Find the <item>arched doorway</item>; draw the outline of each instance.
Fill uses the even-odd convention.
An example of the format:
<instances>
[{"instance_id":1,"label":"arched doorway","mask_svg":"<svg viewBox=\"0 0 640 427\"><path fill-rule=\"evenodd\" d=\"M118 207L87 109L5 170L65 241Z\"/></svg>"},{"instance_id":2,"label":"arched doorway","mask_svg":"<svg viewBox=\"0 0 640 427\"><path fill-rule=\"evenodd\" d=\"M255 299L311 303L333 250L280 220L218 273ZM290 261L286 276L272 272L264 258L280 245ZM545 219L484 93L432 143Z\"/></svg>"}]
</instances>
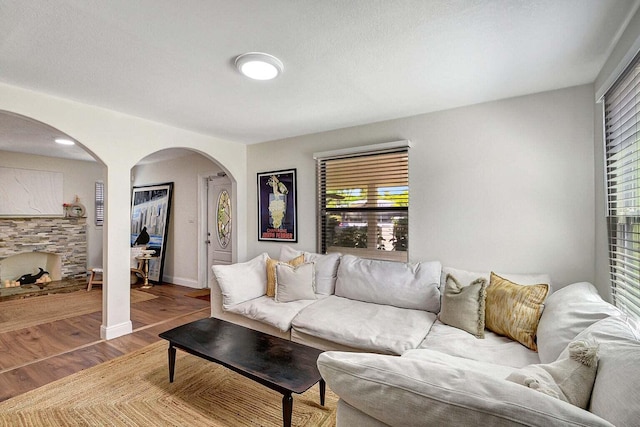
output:
<instances>
[{"instance_id":1,"label":"arched doorway","mask_svg":"<svg viewBox=\"0 0 640 427\"><path fill-rule=\"evenodd\" d=\"M101 265L103 250L102 224L98 219L94 203L96 183L103 182L106 174L106 166L79 142L63 132L49 125L25 116L0 110L0 172L3 176L4 185L0 197L4 197L0 211L0 237L11 244L0 250L0 259L4 263L0 272L0 300L65 291L82 288L88 267ZM26 274L36 274L40 268L51 273L39 278L38 284L5 287L13 284L22 271ZM15 258L16 265L8 257L21 251L31 256L23 255ZM71 141L72 145L55 143L61 139ZM83 209L71 211L72 206ZM51 282L42 280L47 276Z\"/></svg>"},{"instance_id":2,"label":"arched doorway","mask_svg":"<svg viewBox=\"0 0 640 427\"><path fill-rule=\"evenodd\" d=\"M234 203L231 181L222 166L204 154L187 148L174 148L157 151L140 160L132 169L131 174L132 187L139 187L163 183L172 183L173 187L167 246L165 256L163 281L193 288L204 288L208 286L211 259L208 255L217 232L215 228L217 223L215 218L217 205L208 195L208 183L222 176L226 180L230 202ZM229 262L235 256L231 251L234 246L231 239L226 246L229 250Z\"/></svg>"}]
</instances>

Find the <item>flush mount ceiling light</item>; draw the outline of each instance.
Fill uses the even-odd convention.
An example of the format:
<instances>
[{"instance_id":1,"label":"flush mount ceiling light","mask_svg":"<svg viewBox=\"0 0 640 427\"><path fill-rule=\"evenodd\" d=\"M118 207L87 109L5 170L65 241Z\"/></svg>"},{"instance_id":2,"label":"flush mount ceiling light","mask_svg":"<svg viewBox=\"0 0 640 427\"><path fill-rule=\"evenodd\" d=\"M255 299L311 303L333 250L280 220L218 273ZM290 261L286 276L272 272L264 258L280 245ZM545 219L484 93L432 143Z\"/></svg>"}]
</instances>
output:
<instances>
[{"instance_id":1,"label":"flush mount ceiling light","mask_svg":"<svg viewBox=\"0 0 640 427\"><path fill-rule=\"evenodd\" d=\"M75 144L72 140L64 138L55 138L55 142L62 145L73 145Z\"/></svg>"},{"instance_id":2,"label":"flush mount ceiling light","mask_svg":"<svg viewBox=\"0 0 640 427\"><path fill-rule=\"evenodd\" d=\"M235 61L235 65L242 74L250 78L257 80L270 80L276 78L284 69L283 63L277 58L269 54L258 52L250 52L238 56Z\"/></svg>"}]
</instances>

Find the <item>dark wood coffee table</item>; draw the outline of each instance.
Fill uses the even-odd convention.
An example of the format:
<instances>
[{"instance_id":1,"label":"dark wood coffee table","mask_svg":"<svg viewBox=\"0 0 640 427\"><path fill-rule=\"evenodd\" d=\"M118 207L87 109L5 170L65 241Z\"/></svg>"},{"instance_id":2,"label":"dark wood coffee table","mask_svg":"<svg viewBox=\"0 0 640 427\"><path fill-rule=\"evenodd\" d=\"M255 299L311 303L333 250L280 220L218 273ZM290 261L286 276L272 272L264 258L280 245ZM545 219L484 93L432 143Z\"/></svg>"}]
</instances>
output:
<instances>
[{"instance_id":1,"label":"dark wood coffee table","mask_svg":"<svg viewBox=\"0 0 640 427\"><path fill-rule=\"evenodd\" d=\"M176 348L209 361L222 365L273 390L283 393L283 426L290 427L293 405L292 393L303 393L318 382L320 383L320 402L324 407L326 386L317 368L317 358L323 351L214 318L208 318L195 321L161 333L160 337L169 341L168 357L169 371L169 381L173 382L174 378L176 355Z\"/></svg>"}]
</instances>

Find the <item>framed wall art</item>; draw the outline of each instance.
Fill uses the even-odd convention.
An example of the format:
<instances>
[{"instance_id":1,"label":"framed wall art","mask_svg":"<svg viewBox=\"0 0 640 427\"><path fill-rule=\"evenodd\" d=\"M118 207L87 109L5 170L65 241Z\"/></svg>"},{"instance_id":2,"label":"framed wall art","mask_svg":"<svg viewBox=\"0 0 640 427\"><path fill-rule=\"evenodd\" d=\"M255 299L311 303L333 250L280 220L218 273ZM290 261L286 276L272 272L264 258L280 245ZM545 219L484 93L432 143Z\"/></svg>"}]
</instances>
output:
<instances>
[{"instance_id":1,"label":"framed wall art","mask_svg":"<svg viewBox=\"0 0 640 427\"><path fill-rule=\"evenodd\" d=\"M297 242L297 205L296 168L277 171L257 173L258 197L258 241Z\"/></svg>"},{"instance_id":2,"label":"framed wall art","mask_svg":"<svg viewBox=\"0 0 640 427\"><path fill-rule=\"evenodd\" d=\"M132 194L131 221L131 247L143 246L155 251L148 263L148 280L157 284L162 283L162 279L164 267L164 261L167 245L167 239L170 217L173 182L141 186L134 186Z\"/></svg>"}]
</instances>

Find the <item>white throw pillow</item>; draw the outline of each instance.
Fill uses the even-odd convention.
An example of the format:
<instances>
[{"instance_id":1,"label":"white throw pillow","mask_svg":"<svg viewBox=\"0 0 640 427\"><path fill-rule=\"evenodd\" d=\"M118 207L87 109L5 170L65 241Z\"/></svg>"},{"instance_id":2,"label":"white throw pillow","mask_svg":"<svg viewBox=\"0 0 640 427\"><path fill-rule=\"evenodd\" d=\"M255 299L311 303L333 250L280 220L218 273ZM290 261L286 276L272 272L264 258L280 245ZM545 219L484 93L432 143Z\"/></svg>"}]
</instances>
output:
<instances>
[{"instance_id":1,"label":"white throw pillow","mask_svg":"<svg viewBox=\"0 0 640 427\"><path fill-rule=\"evenodd\" d=\"M304 252L304 256L305 262L315 262L315 283L316 293L326 295L331 295L335 293L335 286L337 278L337 272L341 256L341 253L332 253L324 255L315 253Z\"/></svg>"},{"instance_id":2,"label":"white throw pillow","mask_svg":"<svg viewBox=\"0 0 640 427\"><path fill-rule=\"evenodd\" d=\"M247 262L228 265L213 265L212 270L221 290L223 298L223 308L227 309L231 306L256 298L266 294L267 279L266 268L267 253L264 253Z\"/></svg>"},{"instance_id":3,"label":"white throw pillow","mask_svg":"<svg viewBox=\"0 0 640 427\"><path fill-rule=\"evenodd\" d=\"M315 271L313 262L293 266L287 263L280 263L276 264L276 284L275 301L283 303L301 300L309 300L316 299L314 288Z\"/></svg>"},{"instance_id":4,"label":"white throw pillow","mask_svg":"<svg viewBox=\"0 0 640 427\"><path fill-rule=\"evenodd\" d=\"M335 287L339 262L341 257L341 253L334 253L322 254L300 251L286 245L282 245L280 249L280 259L282 260L295 258L303 254L305 262L315 262L315 285L316 293L326 295L331 295L335 293Z\"/></svg>"},{"instance_id":5,"label":"white throw pillow","mask_svg":"<svg viewBox=\"0 0 640 427\"><path fill-rule=\"evenodd\" d=\"M572 404L583 409L587 409L597 372L597 357L598 345L595 340L576 340L568 345L570 357L558 360L550 364L540 364L527 366L511 373L506 379Z\"/></svg>"}]
</instances>

